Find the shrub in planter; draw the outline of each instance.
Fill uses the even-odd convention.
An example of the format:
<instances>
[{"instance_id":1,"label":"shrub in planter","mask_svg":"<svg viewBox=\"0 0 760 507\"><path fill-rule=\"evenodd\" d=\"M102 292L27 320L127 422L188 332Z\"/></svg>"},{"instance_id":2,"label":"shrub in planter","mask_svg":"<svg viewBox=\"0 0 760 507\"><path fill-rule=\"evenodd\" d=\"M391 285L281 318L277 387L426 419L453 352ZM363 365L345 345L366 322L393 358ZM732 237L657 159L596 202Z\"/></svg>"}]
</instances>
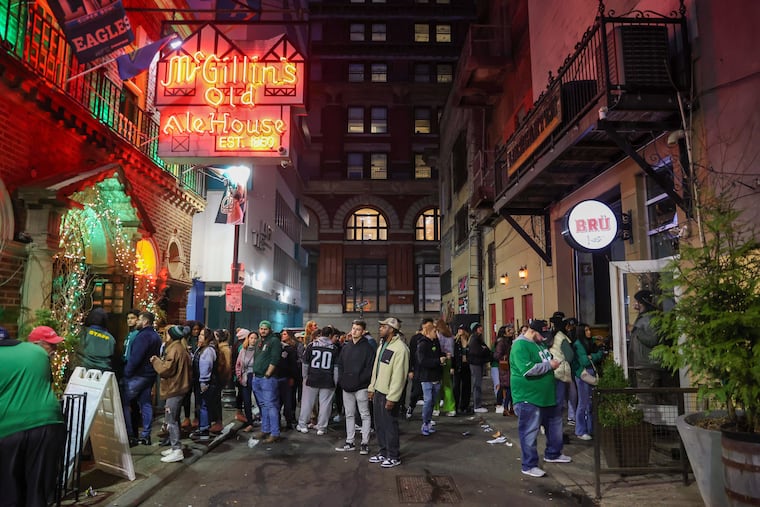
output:
<instances>
[{"instance_id":1,"label":"shrub in planter","mask_svg":"<svg viewBox=\"0 0 760 507\"><path fill-rule=\"evenodd\" d=\"M637 408L638 400L632 393L605 393L604 389L620 389L629 387L623 368L609 356L602 365L602 374L597 385L601 395L597 412L600 431L601 446L608 466L613 468L628 467L640 467L648 465L650 452L652 447L652 428L650 424L645 422L643 411Z\"/></svg>"}]
</instances>

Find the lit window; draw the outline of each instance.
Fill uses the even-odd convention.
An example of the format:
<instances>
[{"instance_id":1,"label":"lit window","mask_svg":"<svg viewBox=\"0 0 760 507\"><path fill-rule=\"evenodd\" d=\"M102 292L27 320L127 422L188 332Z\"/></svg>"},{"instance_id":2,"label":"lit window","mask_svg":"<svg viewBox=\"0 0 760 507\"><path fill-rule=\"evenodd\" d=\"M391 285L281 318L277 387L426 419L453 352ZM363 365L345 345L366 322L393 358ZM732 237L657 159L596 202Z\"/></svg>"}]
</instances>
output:
<instances>
[{"instance_id":1,"label":"lit window","mask_svg":"<svg viewBox=\"0 0 760 507\"><path fill-rule=\"evenodd\" d=\"M386 41L386 30L387 32L386 24L372 24L371 27L372 32L371 35L371 41Z\"/></svg>"},{"instance_id":2,"label":"lit window","mask_svg":"<svg viewBox=\"0 0 760 507\"><path fill-rule=\"evenodd\" d=\"M417 306L416 310L422 312L435 312L440 311L442 298L441 295L441 283L440 264L417 264Z\"/></svg>"},{"instance_id":3,"label":"lit window","mask_svg":"<svg viewBox=\"0 0 760 507\"><path fill-rule=\"evenodd\" d=\"M432 178L432 170L430 166L428 166L424 159L423 154L417 153L415 156L415 179L428 179Z\"/></svg>"},{"instance_id":4,"label":"lit window","mask_svg":"<svg viewBox=\"0 0 760 507\"><path fill-rule=\"evenodd\" d=\"M348 73L348 78L349 82L360 82L364 81L364 64L349 64Z\"/></svg>"},{"instance_id":5,"label":"lit window","mask_svg":"<svg viewBox=\"0 0 760 507\"><path fill-rule=\"evenodd\" d=\"M453 66L450 64L438 64L436 68L436 77L438 83L451 83L453 79Z\"/></svg>"},{"instance_id":6,"label":"lit window","mask_svg":"<svg viewBox=\"0 0 760 507\"><path fill-rule=\"evenodd\" d=\"M363 208L354 212L349 218L346 227L346 239L354 241L368 241L387 240L387 223L385 218L378 210L371 208Z\"/></svg>"},{"instance_id":7,"label":"lit window","mask_svg":"<svg viewBox=\"0 0 760 507\"><path fill-rule=\"evenodd\" d=\"M387 82L387 64L371 64L371 82Z\"/></svg>"},{"instance_id":8,"label":"lit window","mask_svg":"<svg viewBox=\"0 0 760 507\"><path fill-rule=\"evenodd\" d=\"M359 180L363 179L363 173L364 155L361 153L347 153L347 179L352 180Z\"/></svg>"},{"instance_id":9,"label":"lit window","mask_svg":"<svg viewBox=\"0 0 760 507\"><path fill-rule=\"evenodd\" d=\"M426 64L414 64L414 81L420 83L426 83L430 81L430 65Z\"/></svg>"},{"instance_id":10,"label":"lit window","mask_svg":"<svg viewBox=\"0 0 760 507\"><path fill-rule=\"evenodd\" d=\"M381 107L375 107L371 109L371 119L370 132L374 134L387 133L387 108Z\"/></svg>"},{"instance_id":11,"label":"lit window","mask_svg":"<svg viewBox=\"0 0 760 507\"><path fill-rule=\"evenodd\" d=\"M430 42L430 34L429 25L425 24L414 24L414 42Z\"/></svg>"},{"instance_id":12,"label":"lit window","mask_svg":"<svg viewBox=\"0 0 760 507\"><path fill-rule=\"evenodd\" d=\"M679 249L678 228L678 217L676 204L653 178L646 178L646 201L648 233L652 258L656 259L671 256L677 254ZM673 182L673 167L669 157L653 168L655 172L659 173L667 182Z\"/></svg>"},{"instance_id":13,"label":"lit window","mask_svg":"<svg viewBox=\"0 0 760 507\"><path fill-rule=\"evenodd\" d=\"M428 108L415 108L414 113L414 134L427 134L431 133L431 110Z\"/></svg>"},{"instance_id":14,"label":"lit window","mask_svg":"<svg viewBox=\"0 0 760 507\"><path fill-rule=\"evenodd\" d=\"M381 153L372 153L371 156L371 179L387 179L387 165L388 163L387 154Z\"/></svg>"},{"instance_id":15,"label":"lit window","mask_svg":"<svg viewBox=\"0 0 760 507\"><path fill-rule=\"evenodd\" d=\"M441 43L451 43L451 25L445 24L440 25L436 25L436 42Z\"/></svg>"},{"instance_id":16,"label":"lit window","mask_svg":"<svg viewBox=\"0 0 760 507\"><path fill-rule=\"evenodd\" d=\"M365 28L363 24L350 24L350 41L365 41Z\"/></svg>"},{"instance_id":17,"label":"lit window","mask_svg":"<svg viewBox=\"0 0 760 507\"><path fill-rule=\"evenodd\" d=\"M440 241L440 214L438 208L431 208L424 211L418 216L415 227L416 236L416 240L421 241Z\"/></svg>"},{"instance_id":18,"label":"lit window","mask_svg":"<svg viewBox=\"0 0 760 507\"><path fill-rule=\"evenodd\" d=\"M384 262L360 260L347 259L346 262L344 278L345 282L344 295L344 312L372 312L385 313L387 309L387 266Z\"/></svg>"},{"instance_id":19,"label":"lit window","mask_svg":"<svg viewBox=\"0 0 760 507\"><path fill-rule=\"evenodd\" d=\"M348 107L348 126L347 133L364 133L364 109L360 107Z\"/></svg>"}]
</instances>

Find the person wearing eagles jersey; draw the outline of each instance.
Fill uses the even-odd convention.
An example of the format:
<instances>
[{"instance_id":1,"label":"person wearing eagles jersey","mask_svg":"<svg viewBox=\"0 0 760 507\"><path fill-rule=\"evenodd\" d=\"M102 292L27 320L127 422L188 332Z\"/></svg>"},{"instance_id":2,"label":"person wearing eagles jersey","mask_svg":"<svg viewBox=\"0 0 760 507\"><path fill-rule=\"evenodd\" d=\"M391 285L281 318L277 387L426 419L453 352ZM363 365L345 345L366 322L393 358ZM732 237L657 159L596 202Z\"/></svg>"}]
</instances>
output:
<instances>
[{"instance_id":1,"label":"person wearing eagles jersey","mask_svg":"<svg viewBox=\"0 0 760 507\"><path fill-rule=\"evenodd\" d=\"M319 412L317 422L317 435L325 435L332 410L332 404L338 379L337 361L340 348L329 338L334 331L330 325L321 330L318 337L307 346L304 352L302 370L304 382L300 413L297 430L303 433L308 433L308 420L315 402L319 398Z\"/></svg>"}]
</instances>

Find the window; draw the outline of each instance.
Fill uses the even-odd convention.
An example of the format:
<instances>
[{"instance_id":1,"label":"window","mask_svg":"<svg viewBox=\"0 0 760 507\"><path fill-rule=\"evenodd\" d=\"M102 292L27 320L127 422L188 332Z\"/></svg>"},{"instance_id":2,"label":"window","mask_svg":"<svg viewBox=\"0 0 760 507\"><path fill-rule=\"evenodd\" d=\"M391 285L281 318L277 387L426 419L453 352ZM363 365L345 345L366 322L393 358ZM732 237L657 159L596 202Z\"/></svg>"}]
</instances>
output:
<instances>
[{"instance_id":1,"label":"window","mask_svg":"<svg viewBox=\"0 0 760 507\"><path fill-rule=\"evenodd\" d=\"M363 179L364 158L364 154L360 153L347 153L347 179L352 180L359 180Z\"/></svg>"},{"instance_id":2,"label":"window","mask_svg":"<svg viewBox=\"0 0 760 507\"><path fill-rule=\"evenodd\" d=\"M346 239L353 241L368 241L387 240L387 223L385 218L380 212L373 208L363 208L354 212L349 218L346 227Z\"/></svg>"},{"instance_id":3,"label":"window","mask_svg":"<svg viewBox=\"0 0 760 507\"><path fill-rule=\"evenodd\" d=\"M348 107L348 126L347 133L364 133L364 109L360 107Z\"/></svg>"},{"instance_id":4,"label":"window","mask_svg":"<svg viewBox=\"0 0 760 507\"><path fill-rule=\"evenodd\" d=\"M430 33L429 25L425 24L414 24L414 42L430 42Z\"/></svg>"},{"instance_id":5,"label":"window","mask_svg":"<svg viewBox=\"0 0 760 507\"><path fill-rule=\"evenodd\" d=\"M371 65L371 82L387 82L387 64L381 63L375 63Z\"/></svg>"},{"instance_id":6,"label":"window","mask_svg":"<svg viewBox=\"0 0 760 507\"><path fill-rule=\"evenodd\" d=\"M496 285L496 280L497 276L496 271L496 256L495 243L493 242L488 243L486 258L487 263L488 281L488 288L493 289Z\"/></svg>"},{"instance_id":7,"label":"window","mask_svg":"<svg viewBox=\"0 0 760 507\"><path fill-rule=\"evenodd\" d=\"M416 235L415 239L418 241L440 241L440 214L438 208L431 208L426 210L425 210L418 216L415 227L416 231Z\"/></svg>"},{"instance_id":8,"label":"window","mask_svg":"<svg viewBox=\"0 0 760 507\"><path fill-rule=\"evenodd\" d=\"M442 24L440 25L436 25L436 43L451 43L451 25L447 24Z\"/></svg>"},{"instance_id":9,"label":"window","mask_svg":"<svg viewBox=\"0 0 760 507\"><path fill-rule=\"evenodd\" d=\"M387 265L383 263L369 263L359 260L347 260L345 268L345 293L344 312L378 312L382 313L387 311Z\"/></svg>"},{"instance_id":10,"label":"window","mask_svg":"<svg viewBox=\"0 0 760 507\"><path fill-rule=\"evenodd\" d=\"M348 73L348 78L349 82L360 82L364 81L364 64L349 64Z\"/></svg>"},{"instance_id":11,"label":"window","mask_svg":"<svg viewBox=\"0 0 760 507\"><path fill-rule=\"evenodd\" d=\"M456 212L454 223L455 247L459 247L466 243L469 237L468 214L468 209L466 205Z\"/></svg>"},{"instance_id":12,"label":"window","mask_svg":"<svg viewBox=\"0 0 760 507\"><path fill-rule=\"evenodd\" d=\"M97 279L94 283L90 297L93 303L102 307L109 313L122 313L124 310L124 283L110 281L106 279Z\"/></svg>"},{"instance_id":13,"label":"window","mask_svg":"<svg viewBox=\"0 0 760 507\"><path fill-rule=\"evenodd\" d=\"M301 269L297 261L290 256L276 244L274 246L273 271L273 279L283 284L296 289L300 289L301 277Z\"/></svg>"},{"instance_id":14,"label":"window","mask_svg":"<svg viewBox=\"0 0 760 507\"><path fill-rule=\"evenodd\" d=\"M461 133L454 145L452 152L451 168L452 174L452 191L456 193L462 188L467 179L467 148L464 133Z\"/></svg>"},{"instance_id":15,"label":"window","mask_svg":"<svg viewBox=\"0 0 760 507\"><path fill-rule=\"evenodd\" d=\"M362 24L353 24L353 22L350 26L350 41L365 41L365 26Z\"/></svg>"},{"instance_id":16,"label":"window","mask_svg":"<svg viewBox=\"0 0 760 507\"><path fill-rule=\"evenodd\" d=\"M426 312L440 311L441 307L441 289L440 264L419 264L417 267L417 311Z\"/></svg>"},{"instance_id":17,"label":"window","mask_svg":"<svg viewBox=\"0 0 760 507\"><path fill-rule=\"evenodd\" d=\"M451 83L453 79L453 65L449 64L438 64L436 67L436 79L438 83Z\"/></svg>"},{"instance_id":18,"label":"window","mask_svg":"<svg viewBox=\"0 0 760 507\"><path fill-rule=\"evenodd\" d=\"M656 182L653 178L646 177L646 192L647 226L651 252L651 258L656 259L671 256L678 252L678 215L675 203ZM673 176L673 167L669 159L653 169L662 176L672 182Z\"/></svg>"},{"instance_id":19,"label":"window","mask_svg":"<svg viewBox=\"0 0 760 507\"><path fill-rule=\"evenodd\" d=\"M387 31L386 24L371 24L371 41L386 41Z\"/></svg>"},{"instance_id":20,"label":"window","mask_svg":"<svg viewBox=\"0 0 760 507\"><path fill-rule=\"evenodd\" d=\"M370 132L374 134L387 133L387 108L383 107L372 107L371 110L371 119Z\"/></svg>"},{"instance_id":21,"label":"window","mask_svg":"<svg viewBox=\"0 0 760 507\"><path fill-rule=\"evenodd\" d=\"M296 213L291 208L279 192L276 193L275 214L275 223L294 243L299 243L301 239L301 234L300 219Z\"/></svg>"},{"instance_id":22,"label":"window","mask_svg":"<svg viewBox=\"0 0 760 507\"><path fill-rule=\"evenodd\" d=\"M414 82L423 83L430 82L430 65L426 64L414 64Z\"/></svg>"},{"instance_id":23,"label":"window","mask_svg":"<svg viewBox=\"0 0 760 507\"><path fill-rule=\"evenodd\" d=\"M415 164L415 168L414 179L428 179L432 178L432 168L429 166L427 164L422 153L416 153L414 156Z\"/></svg>"},{"instance_id":24,"label":"window","mask_svg":"<svg viewBox=\"0 0 760 507\"><path fill-rule=\"evenodd\" d=\"M428 108L415 108L414 113L414 134L427 134L431 133L431 110Z\"/></svg>"},{"instance_id":25,"label":"window","mask_svg":"<svg viewBox=\"0 0 760 507\"><path fill-rule=\"evenodd\" d=\"M371 179L387 179L387 165L388 163L387 154L381 153L372 153L371 156Z\"/></svg>"}]
</instances>

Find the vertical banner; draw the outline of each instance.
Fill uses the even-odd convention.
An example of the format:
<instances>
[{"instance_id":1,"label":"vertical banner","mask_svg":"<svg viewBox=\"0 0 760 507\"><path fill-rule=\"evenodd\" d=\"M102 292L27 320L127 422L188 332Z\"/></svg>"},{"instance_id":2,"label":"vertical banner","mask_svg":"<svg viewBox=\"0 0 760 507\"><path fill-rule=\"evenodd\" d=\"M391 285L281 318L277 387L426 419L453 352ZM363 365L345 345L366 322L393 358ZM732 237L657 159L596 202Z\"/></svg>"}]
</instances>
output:
<instances>
[{"instance_id":1,"label":"vertical banner","mask_svg":"<svg viewBox=\"0 0 760 507\"><path fill-rule=\"evenodd\" d=\"M246 205L246 189L231 182L226 185L225 194L221 200L215 223L230 224L244 224Z\"/></svg>"}]
</instances>

